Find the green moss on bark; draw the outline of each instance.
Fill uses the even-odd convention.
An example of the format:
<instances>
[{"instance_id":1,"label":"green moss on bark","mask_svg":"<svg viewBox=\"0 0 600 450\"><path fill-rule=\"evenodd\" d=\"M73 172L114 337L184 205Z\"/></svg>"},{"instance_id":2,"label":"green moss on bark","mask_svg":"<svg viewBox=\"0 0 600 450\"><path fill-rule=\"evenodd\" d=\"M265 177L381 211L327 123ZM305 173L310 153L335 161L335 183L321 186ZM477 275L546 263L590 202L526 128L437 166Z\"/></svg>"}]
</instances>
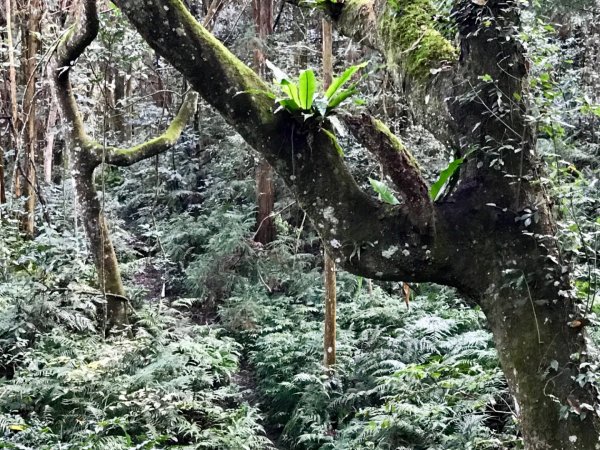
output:
<instances>
[{"instance_id":1,"label":"green moss on bark","mask_svg":"<svg viewBox=\"0 0 600 450\"><path fill-rule=\"evenodd\" d=\"M379 20L379 32L388 61L393 61L403 66L408 75L420 79L428 77L433 69L438 68L445 63L456 60L457 56L456 50L448 40L444 38L440 32L435 29L435 23L433 18L435 11L428 0L390 0L384 13Z\"/></svg>"},{"instance_id":2,"label":"green moss on bark","mask_svg":"<svg viewBox=\"0 0 600 450\"><path fill-rule=\"evenodd\" d=\"M373 119L373 123L376 129L381 133L386 136L389 141L391 146L399 153L405 155L407 160L411 165L414 169L420 171L419 165L417 161L409 150L405 146L398 137L394 135L388 127L381 121L377 119Z\"/></svg>"}]
</instances>

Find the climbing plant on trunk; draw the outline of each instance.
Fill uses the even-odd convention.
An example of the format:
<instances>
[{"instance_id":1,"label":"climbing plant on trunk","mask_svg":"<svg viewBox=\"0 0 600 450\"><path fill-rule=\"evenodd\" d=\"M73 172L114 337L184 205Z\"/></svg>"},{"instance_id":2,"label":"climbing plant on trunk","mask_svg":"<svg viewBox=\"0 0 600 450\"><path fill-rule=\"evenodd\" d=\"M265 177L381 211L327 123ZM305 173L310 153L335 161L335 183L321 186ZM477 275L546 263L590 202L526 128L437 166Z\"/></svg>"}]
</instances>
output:
<instances>
[{"instance_id":1,"label":"climbing plant on trunk","mask_svg":"<svg viewBox=\"0 0 600 450\"><path fill-rule=\"evenodd\" d=\"M520 424L527 449L597 449L599 428L597 393L584 328L584 314L571 290L566 263L559 254L550 202L540 182L540 163L535 151L535 126L528 120L529 108L525 100L528 64L518 36L520 0L455 1L453 17L461 44L456 48L435 29L427 0L368 0L322 3L342 32L380 50L411 103L415 117L421 119L442 142L453 147L462 162L436 200L430 198L429 187L411 153L380 121L366 114L345 120L360 142L381 161L401 200L396 206L377 201L359 188L334 144L312 119L302 121L284 109L275 114L269 96L250 93L269 90L259 77L194 20L179 0L132 0L115 1L146 41L186 77L193 87L269 162L290 188L314 224L331 255L349 272L376 279L436 283L453 286L485 312L495 339L504 372L519 405Z\"/></svg>"},{"instance_id":2,"label":"climbing plant on trunk","mask_svg":"<svg viewBox=\"0 0 600 450\"><path fill-rule=\"evenodd\" d=\"M124 328L128 323L127 311L128 305L113 244L109 232L101 203L94 181L94 170L100 165L128 166L140 161L157 155L171 148L178 140L186 124L196 111L197 95L192 92L188 93L179 111L168 128L162 135L130 148L120 148L104 146L87 135L84 124L75 99L69 77L73 64L97 35L99 24L96 3L92 1L82 2L76 23L69 29L56 47L51 66L54 87L64 118L69 126L72 150L71 167L76 190L77 199L99 280L99 286L106 298L107 306L107 330L116 330Z\"/></svg>"}]
</instances>

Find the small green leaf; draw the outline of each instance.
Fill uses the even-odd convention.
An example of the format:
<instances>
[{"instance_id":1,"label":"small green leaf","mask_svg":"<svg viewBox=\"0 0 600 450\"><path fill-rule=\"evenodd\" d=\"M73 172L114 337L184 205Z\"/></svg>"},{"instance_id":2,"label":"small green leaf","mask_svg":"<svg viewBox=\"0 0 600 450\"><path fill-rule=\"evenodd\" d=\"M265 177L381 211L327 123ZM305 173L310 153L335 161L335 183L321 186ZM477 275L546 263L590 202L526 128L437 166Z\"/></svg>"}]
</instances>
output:
<instances>
[{"instance_id":1,"label":"small green leaf","mask_svg":"<svg viewBox=\"0 0 600 450\"><path fill-rule=\"evenodd\" d=\"M384 202L390 204L394 205L399 204L399 202L390 189L387 185L380 181L370 178L369 179L370 183L375 192L379 195L379 199Z\"/></svg>"},{"instance_id":2,"label":"small green leaf","mask_svg":"<svg viewBox=\"0 0 600 450\"><path fill-rule=\"evenodd\" d=\"M304 110L308 110L312 107L313 99L316 88L316 79L313 70L309 69L300 73L298 83L299 102L299 106Z\"/></svg>"},{"instance_id":3,"label":"small green leaf","mask_svg":"<svg viewBox=\"0 0 600 450\"><path fill-rule=\"evenodd\" d=\"M330 131L324 128L321 128L321 130L325 135L329 137L333 144L336 150L341 157L344 157L344 152L339 143L335 135Z\"/></svg>"},{"instance_id":4,"label":"small green leaf","mask_svg":"<svg viewBox=\"0 0 600 450\"><path fill-rule=\"evenodd\" d=\"M489 74L485 74L481 76L478 78L485 82L492 82L493 80L493 79Z\"/></svg>"},{"instance_id":5,"label":"small green leaf","mask_svg":"<svg viewBox=\"0 0 600 450\"><path fill-rule=\"evenodd\" d=\"M464 161L464 158L454 159L441 173L437 181L432 185L429 192L431 199L435 201L438 195L442 188L445 184L452 176Z\"/></svg>"},{"instance_id":6,"label":"small green leaf","mask_svg":"<svg viewBox=\"0 0 600 450\"><path fill-rule=\"evenodd\" d=\"M352 66L348 68L344 71L340 77L335 77L326 92L325 97L329 99L360 69L366 67L368 63L366 62L360 64Z\"/></svg>"}]
</instances>

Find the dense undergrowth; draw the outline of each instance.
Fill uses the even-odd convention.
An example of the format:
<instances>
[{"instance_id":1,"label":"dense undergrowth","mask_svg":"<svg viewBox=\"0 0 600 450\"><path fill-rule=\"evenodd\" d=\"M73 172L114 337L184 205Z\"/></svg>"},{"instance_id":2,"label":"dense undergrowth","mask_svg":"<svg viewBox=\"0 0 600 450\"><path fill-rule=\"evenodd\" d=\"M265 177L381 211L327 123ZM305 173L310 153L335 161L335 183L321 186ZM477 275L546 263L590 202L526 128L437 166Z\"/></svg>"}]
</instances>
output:
<instances>
[{"instance_id":1,"label":"dense undergrowth","mask_svg":"<svg viewBox=\"0 0 600 450\"><path fill-rule=\"evenodd\" d=\"M205 148L209 155L194 155L191 161L206 160L200 177L192 164L179 166L178 171L165 170L150 177L152 163L110 174L111 201L116 213L113 224L134 310L130 336L102 339L104 300L96 288L83 237L64 215L59 193L51 202L53 226L46 226L32 242L18 237L17 220L4 220L0 293L0 419L1 447L19 449L201 448L214 449L500 449L521 448L516 422L515 407L507 389L481 312L468 306L449 289L426 285L414 286L409 309L400 286L392 283L375 284L341 271L338 275L338 362L332 377L322 367L323 287L320 250L316 236L293 201L282 194L277 207L278 240L264 247L252 242L254 219L252 181L242 175L253 159L237 138L228 138L233 153L216 152L223 142ZM559 184L565 220L561 226L566 249L586 261L583 243L598 231L590 220L596 204L594 184L581 175ZM190 136L171 156L176 163L187 161L194 136ZM581 297L589 296L592 287L584 282L589 271L584 263L576 273ZM131 191L134 184L159 186L156 190ZM554 177L566 175L559 165Z\"/></svg>"},{"instance_id":2,"label":"dense undergrowth","mask_svg":"<svg viewBox=\"0 0 600 450\"><path fill-rule=\"evenodd\" d=\"M509 401L488 333L482 327L482 314L461 304L448 289L420 287L408 310L393 286L372 286L349 274L339 273L339 342L336 375L329 378L322 369L322 285L318 255L298 250L297 229L280 227L280 238L266 249L249 244L251 208L242 204L206 211L193 218L206 227L190 227L190 217L165 218L170 227L181 219L187 243L194 243L183 278L190 283L186 289L198 297L170 301L164 299L136 307L131 338L100 339L102 296L89 285L82 259L59 259L69 234L51 229L23 246L11 246L2 258L7 263L0 294L3 312L0 323L1 367L5 381L0 389L0 420L6 448L212 448L217 449L270 448L262 426L268 427L270 437L278 436L281 448L325 449L400 448L492 448L515 439ZM219 303L219 324L199 325L189 321L200 300L212 298L201 286L211 286L210 273L230 288L211 300ZM242 356L253 375L246 389L253 388L253 406L233 381ZM163 243L166 253L178 252L184 235L173 232ZM235 266L222 260L237 254ZM73 250L81 250L82 241L73 240ZM206 269L221 264L221 272Z\"/></svg>"}]
</instances>

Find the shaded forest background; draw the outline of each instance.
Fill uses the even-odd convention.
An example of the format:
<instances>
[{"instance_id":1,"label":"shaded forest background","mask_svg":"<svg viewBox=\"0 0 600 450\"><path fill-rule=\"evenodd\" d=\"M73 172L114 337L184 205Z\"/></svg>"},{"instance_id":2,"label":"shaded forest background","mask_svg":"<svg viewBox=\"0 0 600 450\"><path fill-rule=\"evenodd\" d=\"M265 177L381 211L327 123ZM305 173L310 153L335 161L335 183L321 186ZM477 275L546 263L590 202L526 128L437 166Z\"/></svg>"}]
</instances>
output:
<instances>
[{"instance_id":1,"label":"shaded forest background","mask_svg":"<svg viewBox=\"0 0 600 450\"><path fill-rule=\"evenodd\" d=\"M516 408L508 390L482 313L448 288L428 284L410 285L372 281L337 270L337 358L334 374L323 369L324 282L322 246L315 230L281 181L274 177L274 205L268 219L274 238L256 239L266 222L258 215L257 174L262 161L220 117L202 101L177 143L164 152L125 168L102 163L93 175L123 276L129 321L127 334L110 333L108 299L99 283L69 165L72 154L69 127L51 90L50 56L70 22L76 4L69 1L6 1L0 17L2 80L0 114L2 174L0 221L0 447L17 449L152 448L259 449L522 449ZM530 99L547 171L542 181L554 199L562 252L571 256L574 288L580 299L595 313L598 279L600 115L600 22L590 3L535 2L525 11L522 35L531 61ZM179 74L151 51L112 4L100 2L100 32L69 76L89 134L102 145L131 146L165 132L189 88ZM283 2L274 4L272 34L257 33L251 2L216 1L211 4L190 3L191 12L244 61L254 65L264 57L293 76L310 66L322 81L321 14L313 7L299 8ZM383 119L407 143L416 143L425 178L433 184L454 156L414 123L409 106L397 91L379 54L333 33L334 73L368 60L358 84L359 94L343 105L348 110L364 110ZM349 134L337 135L355 179L374 197L386 198L381 186L375 192L369 179L385 182L381 167ZM439 29L451 37L455 32L447 19L451 2L437 1Z\"/></svg>"}]
</instances>

